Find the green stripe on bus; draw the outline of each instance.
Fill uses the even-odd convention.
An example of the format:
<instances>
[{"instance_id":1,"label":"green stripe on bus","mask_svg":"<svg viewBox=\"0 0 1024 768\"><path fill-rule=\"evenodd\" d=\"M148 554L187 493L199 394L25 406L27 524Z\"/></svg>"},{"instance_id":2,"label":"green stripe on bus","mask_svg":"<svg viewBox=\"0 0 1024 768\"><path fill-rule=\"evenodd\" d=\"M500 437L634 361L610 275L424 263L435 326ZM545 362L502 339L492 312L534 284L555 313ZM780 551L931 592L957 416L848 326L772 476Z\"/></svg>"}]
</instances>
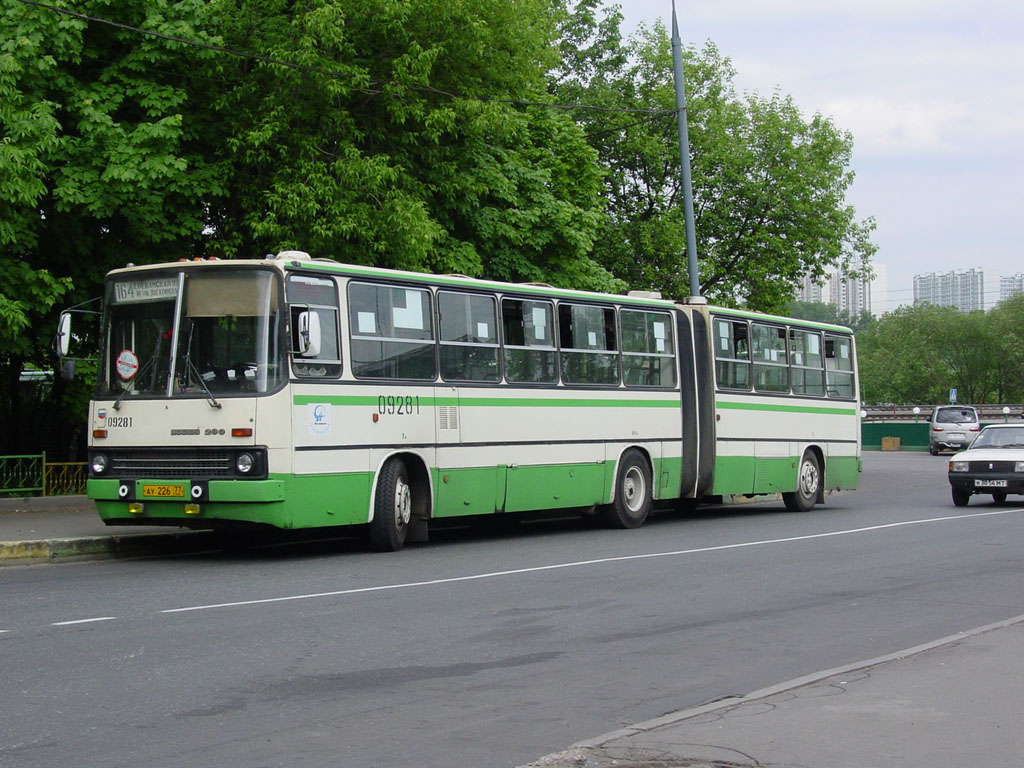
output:
<instances>
[{"instance_id":1,"label":"green stripe on bus","mask_svg":"<svg viewBox=\"0 0 1024 768\"><path fill-rule=\"evenodd\" d=\"M769 403L753 403L716 401L716 407L723 410L741 410L798 413L805 413L852 416L857 413L855 408L805 406L788 405Z\"/></svg>"},{"instance_id":2,"label":"green stripe on bus","mask_svg":"<svg viewBox=\"0 0 1024 768\"><path fill-rule=\"evenodd\" d=\"M602 407L659 408L680 408L679 400L655 400L606 398L596 399L574 398L528 398L464 397L411 395L421 407L441 406L480 407ZM293 404L298 406L323 403L342 406L377 406L384 395L377 396L357 395L294 395ZM395 395L395 402L401 396Z\"/></svg>"}]
</instances>

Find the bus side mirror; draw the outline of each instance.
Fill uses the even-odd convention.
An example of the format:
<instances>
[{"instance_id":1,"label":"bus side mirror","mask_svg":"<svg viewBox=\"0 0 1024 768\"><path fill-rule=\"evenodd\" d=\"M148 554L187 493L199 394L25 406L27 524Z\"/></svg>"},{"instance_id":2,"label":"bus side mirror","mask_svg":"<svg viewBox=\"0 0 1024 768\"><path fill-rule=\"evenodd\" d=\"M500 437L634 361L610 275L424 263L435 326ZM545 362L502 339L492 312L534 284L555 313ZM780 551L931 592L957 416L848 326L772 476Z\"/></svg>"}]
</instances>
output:
<instances>
[{"instance_id":1,"label":"bus side mirror","mask_svg":"<svg viewBox=\"0 0 1024 768\"><path fill-rule=\"evenodd\" d=\"M69 352L71 337L71 313L66 311L61 313L59 320L57 332L54 343L54 349L57 355L62 358L67 356Z\"/></svg>"},{"instance_id":2,"label":"bus side mirror","mask_svg":"<svg viewBox=\"0 0 1024 768\"><path fill-rule=\"evenodd\" d=\"M321 334L320 317L315 311L307 310L299 314L297 320L297 337L298 345L297 354L302 357L316 358L321 352Z\"/></svg>"}]
</instances>

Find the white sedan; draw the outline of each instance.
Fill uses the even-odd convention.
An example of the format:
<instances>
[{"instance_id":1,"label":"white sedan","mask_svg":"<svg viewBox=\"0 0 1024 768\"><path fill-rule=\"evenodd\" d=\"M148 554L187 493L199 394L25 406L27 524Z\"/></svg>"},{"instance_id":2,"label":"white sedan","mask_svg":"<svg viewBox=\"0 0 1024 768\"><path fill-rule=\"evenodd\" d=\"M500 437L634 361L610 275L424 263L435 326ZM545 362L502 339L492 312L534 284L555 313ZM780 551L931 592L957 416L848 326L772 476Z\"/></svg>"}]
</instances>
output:
<instances>
[{"instance_id":1,"label":"white sedan","mask_svg":"<svg viewBox=\"0 0 1024 768\"><path fill-rule=\"evenodd\" d=\"M967 449L953 456L949 462L948 474L954 505L966 507L972 494L990 494L996 503L1004 502L1008 494L1024 494L1024 424L1000 424L986 426Z\"/></svg>"}]
</instances>

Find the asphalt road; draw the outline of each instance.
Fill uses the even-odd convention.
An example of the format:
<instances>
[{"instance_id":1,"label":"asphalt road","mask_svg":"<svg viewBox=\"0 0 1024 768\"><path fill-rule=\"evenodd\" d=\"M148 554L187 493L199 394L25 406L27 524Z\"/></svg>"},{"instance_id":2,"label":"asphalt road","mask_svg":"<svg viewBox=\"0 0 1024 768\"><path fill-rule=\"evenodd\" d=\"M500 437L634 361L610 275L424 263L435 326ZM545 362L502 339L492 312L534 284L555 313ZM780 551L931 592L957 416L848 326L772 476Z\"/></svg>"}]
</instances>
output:
<instances>
[{"instance_id":1,"label":"asphalt road","mask_svg":"<svg viewBox=\"0 0 1024 768\"><path fill-rule=\"evenodd\" d=\"M1024 613L1024 504L997 506L977 496L966 509L953 508L945 478L946 458L917 453L868 453L860 491L834 496L810 513L787 513L781 503L710 510L687 516L661 515L638 531L606 531L567 521L526 524L510 535L468 530L432 531L432 542L389 555L365 553L351 541L291 546L232 556L224 554L0 569L0 766L221 766L496 767L518 765L615 727L915 645Z\"/></svg>"}]
</instances>

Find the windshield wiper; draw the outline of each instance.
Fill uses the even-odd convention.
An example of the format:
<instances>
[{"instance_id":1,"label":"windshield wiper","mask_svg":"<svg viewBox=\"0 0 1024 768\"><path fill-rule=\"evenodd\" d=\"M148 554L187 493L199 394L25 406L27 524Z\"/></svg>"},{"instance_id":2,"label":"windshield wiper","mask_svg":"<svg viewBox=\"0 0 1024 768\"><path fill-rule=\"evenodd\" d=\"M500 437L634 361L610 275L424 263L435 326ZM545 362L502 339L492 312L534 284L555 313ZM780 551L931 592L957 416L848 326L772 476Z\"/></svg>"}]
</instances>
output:
<instances>
[{"instance_id":1,"label":"windshield wiper","mask_svg":"<svg viewBox=\"0 0 1024 768\"><path fill-rule=\"evenodd\" d=\"M191 346L194 334L195 324L194 320L190 325L188 341L186 347L184 359L186 370L186 380L189 374L192 374L206 395L210 406L216 408L222 408L221 404L217 401L208 387L205 380L196 367L191 358Z\"/></svg>"}]
</instances>

